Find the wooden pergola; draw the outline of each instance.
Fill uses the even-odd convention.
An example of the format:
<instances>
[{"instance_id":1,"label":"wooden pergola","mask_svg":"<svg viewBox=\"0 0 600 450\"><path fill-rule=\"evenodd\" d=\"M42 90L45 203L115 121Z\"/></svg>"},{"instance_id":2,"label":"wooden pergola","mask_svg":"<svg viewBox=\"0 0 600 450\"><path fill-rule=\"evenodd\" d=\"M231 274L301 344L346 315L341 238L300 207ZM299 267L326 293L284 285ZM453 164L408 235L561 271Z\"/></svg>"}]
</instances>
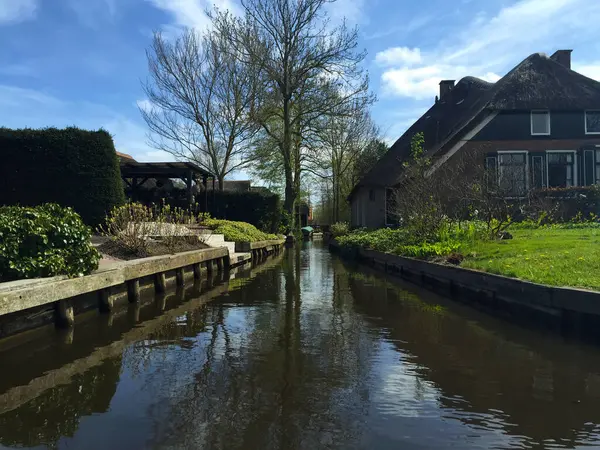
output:
<instances>
[{"instance_id":1,"label":"wooden pergola","mask_svg":"<svg viewBox=\"0 0 600 450\"><path fill-rule=\"evenodd\" d=\"M204 187L204 210L207 210L208 198L207 200L208 192L207 183L209 178L212 178L213 186L214 191L214 175L197 165L190 162L139 162L132 160L121 158L120 165L121 175L125 183L134 191L148 179L164 178L179 179L185 183L187 188L187 198L190 205L193 203L193 182L197 183L201 182Z\"/></svg>"}]
</instances>

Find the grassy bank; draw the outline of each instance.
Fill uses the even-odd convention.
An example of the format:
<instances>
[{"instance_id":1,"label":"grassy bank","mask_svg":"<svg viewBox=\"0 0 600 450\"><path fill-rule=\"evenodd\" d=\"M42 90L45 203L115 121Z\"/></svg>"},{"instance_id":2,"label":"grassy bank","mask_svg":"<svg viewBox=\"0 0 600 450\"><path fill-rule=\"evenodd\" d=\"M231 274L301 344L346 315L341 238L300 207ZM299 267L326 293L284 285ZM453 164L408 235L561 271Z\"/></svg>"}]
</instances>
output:
<instances>
[{"instance_id":1,"label":"grassy bank","mask_svg":"<svg viewBox=\"0 0 600 450\"><path fill-rule=\"evenodd\" d=\"M361 247L406 256L446 263L459 264L463 267L550 285L576 287L600 290L600 226L596 224L571 224L529 228L516 226L509 229L514 239L502 240L491 240L486 238L477 224L469 223L462 226L446 230L433 242L417 243L408 231L402 230L355 231L338 239L341 245L347 247Z\"/></svg>"},{"instance_id":2,"label":"grassy bank","mask_svg":"<svg viewBox=\"0 0 600 450\"><path fill-rule=\"evenodd\" d=\"M460 266L550 285L579 287L600 290L600 227L581 227L568 229L553 227L546 227L535 229L518 229L510 230L513 236L512 240L490 241L478 240L461 245L461 253L466 257Z\"/></svg>"}]
</instances>

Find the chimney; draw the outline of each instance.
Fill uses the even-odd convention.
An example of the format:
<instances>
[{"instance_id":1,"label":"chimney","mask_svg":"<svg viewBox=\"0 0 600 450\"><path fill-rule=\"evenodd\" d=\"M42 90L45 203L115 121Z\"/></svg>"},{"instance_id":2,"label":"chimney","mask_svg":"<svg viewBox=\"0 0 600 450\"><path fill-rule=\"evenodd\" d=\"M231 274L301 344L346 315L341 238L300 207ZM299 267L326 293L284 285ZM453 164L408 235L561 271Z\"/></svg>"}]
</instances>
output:
<instances>
[{"instance_id":1,"label":"chimney","mask_svg":"<svg viewBox=\"0 0 600 450\"><path fill-rule=\"evenodd\" d=\"M443 80L439 83L440 85L440 100L443 100L446 95L454 88L455 84L455 80Z\"/></svg>"},{"instance_id":2,"label":"chimney","mask_svg":"<svg viewBox=\"0 0 600 450\"><path fill-rule=\"evenodd\" d=\"M550 58L556 62L564 66L569 69L571 69L571 56L572 50L557 50Z\"/></svg>"}]
</instances>

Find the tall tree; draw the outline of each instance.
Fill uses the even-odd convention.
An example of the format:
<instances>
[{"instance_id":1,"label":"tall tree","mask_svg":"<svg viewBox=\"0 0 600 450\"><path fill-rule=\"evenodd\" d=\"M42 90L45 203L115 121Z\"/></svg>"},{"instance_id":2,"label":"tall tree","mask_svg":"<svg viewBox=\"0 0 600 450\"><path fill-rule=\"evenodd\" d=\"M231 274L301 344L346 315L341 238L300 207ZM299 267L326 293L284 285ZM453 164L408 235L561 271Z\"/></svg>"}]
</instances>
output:
<instances>
[{"instance_id":1,"label":"tall tree","mask_svg":"<svg viewBox=\"0 0 600 450\"><path fill-rule=\"evenodd\" d=\"M192 161L215 175L222 190L224 177L235 170L248 165L249 161L246 151L246 144L258 129L250 118L253 107L256 86L253 72L235 56L229 48L231 43L218 33L212 33L202 36L192 30L186 30L175 42L169 42L159 33L155 33L152 45L147 54L150 77L143 87L151 104L150 108L139 108L150 130L150 141L156 148L169 152L179 159Z\"/></svg>"},{"instance_id":2,"label":"tall tree","mask_svg":"<svg viewBox=\"0 0 600 450\"><path fill-rule=\"evenodd\" d=\"M256 107L253 112L253 118L273 143L282 160L285 184L285 199L284 206L288 213L292 213L300 191L300 185L303 168L303 150L307 139L321 116L329 114L342 104L362 101L367 103L372 98L368 92L368 78L360 65L366 53L356 51L358 38L357 29L349 29L345 23L335 27L330 24L324 7L333 0L242 0L243 18L234 18L226 12L216 12L213 16L213 23L217 32L234 44L236 56L250 66L260 80Z\"/></svg>"},{"instance_id":3,"label":"tall tree","mask_svg":"<svg viewBox=\"0 0 600 450\"><path fill-rule=\"evenodd\" d=\"M365 151L376 138L378 131L365 104L356 104L337 108L334 113L323 117L313 146L311 146L307 156L308 165L307 170L330 183L332 222L340 222L345 203L345 198L353 187L355 166Z\"/></svg>"}]
</instances>

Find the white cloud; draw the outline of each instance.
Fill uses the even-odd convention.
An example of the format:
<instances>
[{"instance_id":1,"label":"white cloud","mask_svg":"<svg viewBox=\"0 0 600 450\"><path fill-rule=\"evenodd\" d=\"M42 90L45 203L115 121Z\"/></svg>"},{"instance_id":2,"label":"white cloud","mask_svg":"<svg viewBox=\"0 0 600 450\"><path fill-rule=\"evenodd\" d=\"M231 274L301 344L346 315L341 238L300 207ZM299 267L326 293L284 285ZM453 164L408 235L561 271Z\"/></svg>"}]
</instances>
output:
<instances>
[{"instance_id":1,"label":"white cloud","mask_svg":"<svg viewBox=\"0 0 600 450\"><path fill-rule=\"evenodd\" d=\"M179 27L185 27L201 29L205 29L210 26L210 21L206 13L207 9L214 7L223 10L228 9L235 13L239 10L238 5L231 0L145 0L151 3L157 8L163 10L172 16L173 24Z\"/></svg>"},{"instance_id":2,"label":"white cloud","mask_svg":"<svg viewBox=\"0 0 600 450\"><path fill-rule=\"evenodd\" d=\"M600 61L594 63L586 64L580 65L582 64L573 64L573 70L581 74L593 79L600 81Z\"/></svg>"},{"instance_id":3,"label":"white cloud","mask_svg":"<svg viewBox=\"0 0 600 450\"><path fill-rule=\"evenodd\" d=\"M397 69L388 70L383 73L382 78L385 92L404 97L410 97L419 100L428 98L432 98L439 92L439 84L442 79L459 79L468 75L476 76L490 82L495 82L501 77L493 72L486 72L482 69L475 67L446 65L445 64L424 66L416 68L405 67Z\"/></svg>"},{"instance_id":4,"label":"white cloud","mask_svg":"<svg viewBox=\"0 0 600 450\"><path fill-rule=\"evenodd\" d=\"M38 0L0 0L0 25L5 24L17 23L35 18L38 6Z\"/></svg>"},{"instance_id":5,"label":"white cloud","mask_svg":"<svg viewBox=\"0 0 600 450\"><path fill-rule=\"evenodd\" d=\"M136 101L135 106L144 111L151 111L156 108L156 105L151 102L150 100L146 99L141 99Z\"/></svg>"},{"instance_id":6,"label":"white cloud","mask_svg":"<svg viewBox=\"0 0 600 450\"><path fill-rule=\"evenodd\" d=\"M541 51L552 52L559 48L567 48L575 42L595 42L597 38L595 29L584 24L600 22L600 3L587 0L521 0L511 5L498 10L495 15L478 14L462 31L449 34L449 38L441 41L437 49L433 49L425 54L420 52L421 61L411 60L409 56L417 54L414 48L410 54L394 48L378 53L374 61L390 67L381 75L384 91L400 96L417 99L432 98L438 93L438 82L443 79L458 79L468 75L477 76L490 81L496 81L499 73L504 74L520 61L532 53ZM596 65L581 66L590 74L598 74Z\"/></svg>"},{"instance_id":7,"label":"white cloud","mask_svg":"<svg viewBox=\"0 0 600 450\"><path fill-rule=\"evenodd\" d=\"M421 52L419 48L397 47L393 47L377 53L375 59L376 63L382 66L414 65L422 62Z\"/></svg>"},{"instance_id":8,"label":"white cloud","mask_svg":"<svg viewBox=\"0 0 600 450\"><path fill-rule=\"evenodd\" d=\"M113 21L117 15L117 0L68 0L68 4L69 6L77 16L80 22L87 26L94 28L100 27L105 20ZM124 2L121 0L121 4Z\"/></svg>"},{"instance_id":9,"label":"white cloud","mask_svg":"<svg viewBox=\"0 0 600 450\"><path fill-rule=\"evenodd\" d=\"M368 17L365 11L365 0L337 0L329 5L327 11L332 20L335 22L345 19L351 24L363 24L368 23Z\"/></svg>"}]
</instances>

